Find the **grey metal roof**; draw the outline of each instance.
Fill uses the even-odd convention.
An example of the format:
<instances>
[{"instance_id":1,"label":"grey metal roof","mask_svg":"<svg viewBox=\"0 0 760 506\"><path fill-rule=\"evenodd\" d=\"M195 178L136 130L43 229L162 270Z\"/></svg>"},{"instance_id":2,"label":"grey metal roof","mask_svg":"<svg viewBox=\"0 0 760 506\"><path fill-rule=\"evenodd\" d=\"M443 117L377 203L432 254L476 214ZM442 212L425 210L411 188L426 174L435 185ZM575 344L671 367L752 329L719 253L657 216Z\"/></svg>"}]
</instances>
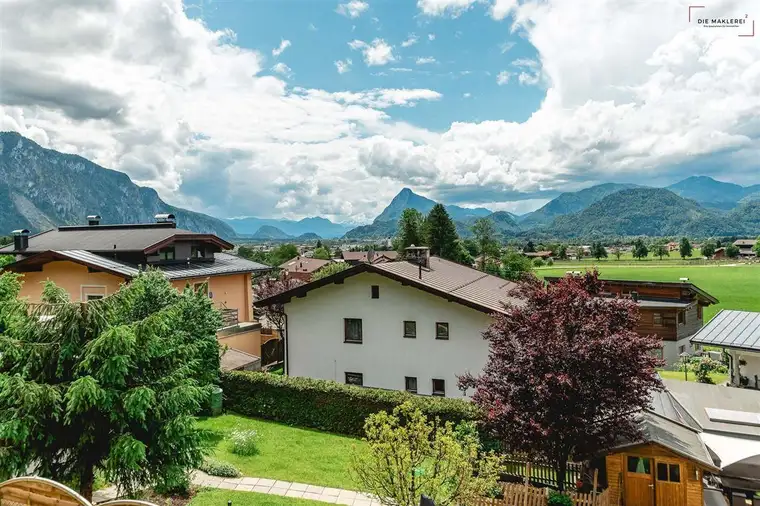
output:
<instances>
[{"instance_id":1,"label":"grey metal roof","mask_svg":"<svg viewBox=\"0 0 760 506\"><path fill-rule=\"evenodd\" d=\"M657 308L685 308L693 304L692 302L668 301L658 300L654 300L640 299L636 302L640 307Z\"/></svg>"},{"instance_id":2,"label":"grey metal roof","mask_svg":"<svg viewBox=\"0 0 760 506\"><path fill-rule=\"evenodd\" d=\"M691 428L651 412L646 412L642 414L641 427L644 437L644 441L659 444L682 456L712 468L716 468L709 451L699 436L699 432Z\"/></svg>"},{"instance_id":3,"label":"grey metal roof","mask_svg":"<svg viewBox=\"0 0 760 506\"><path fill-rule=\"evenodd\" d=\"M23 253L36 253L54 250L58 251L63 250L111 251L115 249L121 251L142 251L152 245L178 234L195 234L191 231L174 228L173 224L143 224L139 225L126 225L122 226L114 225L70 227L61 227L37 234L29 237L29 246ZM0 252L8 253L14 251L14 245L10 244L0 250Z\"/></svg>"},{"instance_id":4,"label":"grey metal roof","mask_svg":"<svg viewBox=\"0 0 760 506\"><path fill-rule=\"evenodd\" d=\"M198 277L215 276L229 274L265 271L270 270L271 267L255 262L248 260L238 256L224 253L216 253L214 262L210 262L183 264L164 265L156 266L165 273L167 279L184 279Z\"/></svg>"},{"instance_id":5,"label":"grey metal roof","mask_svg":"<svg viewBox=\"0 0 760 506\"><path fill-rule=\"evenodd\" d=\"M677 404L677 408L682 409L695 421L704 432L732 434L760 438L760 427L755 426L713 421L709 418L705 409L710 408L750 412L760 412L760 391L676 380L663 379L666 388Z\"/></svg>"},{"instance_id":6,"label":"grey metal roof","mask_svg":"<svg viewBox=\"0 0 760 506\"><path fill-rule=\"evenodd\" d=\"M98 267L111 272L118 273L130 278L135 276L139 273L139 269L135 266L122 262L106 258L90 252L82 250L57 250L53 252L58 255L72 260L79 263L83 263L90 266Z\"/></svg>"},{"instance_id":7,"label":"grey metal roof","mask_svg":"<svg viewBox=\"0 0 760 506\"><path fill-rule=\"evenodd\" d=\"M486 307L494 311L503 312L505 303L517 305L522 304L521 300L509 295L518 285L513 282L437 257L431 257L429 261L429 268L422 268L420 277L420 269L418 265L404 261L386 263L373 265L373 270L390 273L407 279L417 285L422 285L469 302Z\"/></svg>"},{"instance_id":8,"label":"grey metal roof","mask_svg":"<svg viewBox=\"0 0 760 506\"><path fill-rule=\"evenodd\" d=\"M729 310L721 310L710 322L699 330L690 340L690 342L723 347L760 351L760 312L756 312Z\"/></svg>"}]
</instances>

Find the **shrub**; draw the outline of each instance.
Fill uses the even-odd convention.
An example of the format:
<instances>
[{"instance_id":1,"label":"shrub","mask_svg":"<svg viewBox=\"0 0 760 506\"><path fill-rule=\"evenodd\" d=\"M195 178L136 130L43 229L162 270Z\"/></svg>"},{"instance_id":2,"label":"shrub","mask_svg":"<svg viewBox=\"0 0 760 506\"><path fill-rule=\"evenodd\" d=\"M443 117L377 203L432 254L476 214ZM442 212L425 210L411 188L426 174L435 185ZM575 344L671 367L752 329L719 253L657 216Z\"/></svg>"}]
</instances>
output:
<instances>
[{"instance_id":1,"label":"shrub","mask_svg":"<svg viewBox=\"0 0 760 506\"><path fill-rule=\"evenodd\" d=\"M205 459L199 468L202 471L211 476L234 478L242 476L242 474L236 467L229 463L212 459Z\"/></svg>"},{"instance_id":2,"label":"shrub","mask_svg":"<svg viewBox=\"0 0 760 506\"><path fill-rule=\"evenodd\" d=\"M546 261L546 265L549 266L553 266L554 264L554 262L552 258L548 258Z\"/></svg>"},{"instance_id":3,"label":"shrub","mask_svg":"<svg viewBox=\"0 0 760 506\"><path fill-rule=\"evenodd\" d=\"M574 506L572 499L568 496L561 493L554 491L550 491L548 499L547 506Z\"/></svg>"},{"instance_id":4,"label":"shrub","mask_svg":"<svg viewBox=\"0 0 760 506\"><path fill-rule=\"evenodd\" d=\"M544 265L544 261L540 258L535 258L533 261L533 266L536 267L541 267Z\"/></svg>"},{"instance_id":5,"label":"shrub","mask_svg":"<svg viewBox=\"0 0 760 506\"><path fill-rule=\"evenodd\" d=\"M235 454L243 456L250 456L258 453L257 443L258 433L254 430L235 429L230 434L230 451Z\"/></svg>"},{"instance_id":6,"label":"shrub","mask_svg":"<svg viewBox=\"0 0 760 506\"><path fill-rule=\"evenodd\" d=\"M478 420L480 412L472 403L462 399L417 396L406 392L365 388L341 384L333 381L283 376L257 372L233 371L222 374L222 386L224 390L226 407L239 414L272 420L292 425L317 429L346 435L363 436L365 419L370 415L382 411L389 411L406 401L410 401L430 418L438 417L443 421L450 421L455 424L464 421Z\"/></svg>"}]
</instances>

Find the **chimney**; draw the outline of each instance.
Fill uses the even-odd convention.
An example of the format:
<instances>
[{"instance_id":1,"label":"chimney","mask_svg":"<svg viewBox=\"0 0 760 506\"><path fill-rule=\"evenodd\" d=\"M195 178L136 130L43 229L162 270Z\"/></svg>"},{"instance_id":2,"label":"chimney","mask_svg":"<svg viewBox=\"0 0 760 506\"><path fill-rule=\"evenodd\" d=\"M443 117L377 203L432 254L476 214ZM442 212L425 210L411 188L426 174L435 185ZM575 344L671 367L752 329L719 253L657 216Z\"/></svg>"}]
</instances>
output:
<instances>
[{"instance_id":1,"label":"chimney","mask_svg":"<svg viewBox=\"0 0 760 506\"><path fill-rule=\"evenodd\" d=\"M87 216L88 226L96 226L100 224L101 217L102 216L93 214L94 215L89 215Z\"/></svg>"},{"instance_id":2,"label":"chimney","mask_svg":"<svg viewBox=\"0 0 760 506\"><path fill-rule=\"evenodd\" d=\"M30 231L27 229L19 229L12 232L14 243L14 251L23 251L28 248L28 244Z\"/></svg>"},{"instance_id":3,"label":"chimney","mask_svg":"<svg viewBox=\"0 0 760 506\"><path fill-rule=\"evenodd\" d=\"M429 268L430 264L430 250L426 247L418 247L413 245L413 244L406 248L405 249L405 258L412 263L416 263L419 267L419 278L422 279L422 268Z\"/></svg>"},{"instance_id":4,"label":"chimney","mask_svg":"<svg viewBox=\"0 0 760 506\"><path fill-rule=\"evenodd\" d=\"M169 213L166 213L162 214L157 214L155 215L155 219L156 223L172 223L176 228L176 218L174 214Z\"/></svg>"}]
</instances>

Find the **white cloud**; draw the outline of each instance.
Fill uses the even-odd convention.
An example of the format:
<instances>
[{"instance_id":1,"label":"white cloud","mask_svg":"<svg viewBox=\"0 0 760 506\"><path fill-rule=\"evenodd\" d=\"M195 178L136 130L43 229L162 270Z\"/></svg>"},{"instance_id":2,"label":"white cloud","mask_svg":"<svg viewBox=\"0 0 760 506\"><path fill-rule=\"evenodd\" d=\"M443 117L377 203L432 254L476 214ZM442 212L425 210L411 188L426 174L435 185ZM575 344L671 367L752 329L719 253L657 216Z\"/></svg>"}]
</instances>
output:
<instances>
[{"instance_id":1,"label":"white cloud","mask_svg":"<svg viewBox=\"0 0 760 506\"><path fill-rule=\"evenodd\" d=\"M435 40L436 36L434 33L429 33L428 36L428 40L431 41Z\"/></svg>"},{"instance_id":2,"label":"white cloud","mask_svg":"<svg viewBox=\"0 0 760 506\"><path fill-rule=\"evenodd\" d=\"M467 92L466 92L463 94L463 98L470 98L472 96L471 93Z\"/></svg>"},{"instance_id":3,"label":"white cloud","mask_svg":"<svg viewBox=\"0 0 760 506\"><path fill-rule=\"evenodd\" d=\"M318 31L318 29L314 23L310 23L308 26L308 29L311 31Z\"/></svg>"},{"instance_id":4,"label":"white cloud","mask_svg":"<svg viewBox=\"0 0 760 506\"><path fill-rule=\"evenodd\" d=\"M519 82L521 73L538 78L547 95L527 121L456 122L439 133L394 120L395 108L431 102L445 105L435 89L382 89L347 92L295 88L266 70L265 55L236 45L233 32L210 30L203 22L186 17L181 0L113 0L109 2L47 1L13 3L14 23L4 24L0 104L0 129L14 129L51 148L79 154L107 167L123 171L142 184L152 186L170 203L221 216L252 215L298 218L315 215L362 221L371 220L404 183L428 195L449 188L508 209L519 209L515 203L498 201L520 191L541 202L541 190L573 190L589 182L671 179L693 172L690 162L718 168L720 178L757 180L756 162L760 145L760 47L753 38L737 38L733 32L687 25L681 4L668 1L593 0L581 10L574 2L547 0L525 0L511 11L515 27L537 50L532 62L516 60L509 70ZM760 20L757 1L738 0L723 7L728 12L746 12ZM361 43L356 49L365 53L376 44Z\"/></svg>"},{"instance_id":5,"label":"white cloud","mask_svg":"<svg viewBox=\"0 0 760 506\"><path fill-rule=\"evenodd\" d=\"M510 76L511 76L510 72L509 72L505 70L500 72L499 72L497 76L497 83L499 86L503 85L508 84Z\"/></svg>"},{"instance_id":6,"label":"white cloud","mask_svg":"<svg viewBox=\"0 0 760 506\"><path fill-rule=\"evenodd\" d=\"M410 68L400 67L392 67L388 69L388 70L392 72L402 72L404 73L413 71L414 70Z\"/></svg>"},{"instance_id":7,"label":"white cloud","mask_svg":"<svg viewBox=\"0 0 760 506\"><path fill-rule=\"evenodd\" d=\"M408 38L404 41L400 45L405 48L413 45L417 43L419 39L416 35L412 33L413 34L409 34Z\"/></svg>"},{"instance_id":8,"label":"white cloud","mask_svg":"<svg viewBox=\"0 0 760 506\"><path fill-rule=\"evenodd\" d=\"M518 5L517 0L494 0L489 12L492 18L496 20L502 20L508 16Z\"/></svg>"},{"instance_id":9,"label":"white cloud","mask_svg":"<svg viewBox=\"0 0 760 506\"><path fill-rule=\"evenodd\" d=\"M347 59L343 60L338 60L334 62L334 63L339 74L343 74L349 72L352 64L352 60L350 59Z\"/></svg>"},{"instance_id":10,"label":"white cloud","mask_svg":"<svg viewBox=\"0 0 760 506\"><path fill-rule=\"evenodd\" d=\"M512 65L521 68L521 70L518 76L518 83L529 86L539 84L541 80L541 64L535 60L523 58L512 61Z\"/></svg>"},{"instance_id":11,"label":"white cloud","mask_svg":"<svg viewBox=\"0 0 760 506\"><path fill-rule=\"evenodd\" d=\"M369 66L382 66L396 59L393 53L393 48L382 39L376 38L369 44L366 43L360 40L356 40L349 42L349 46L352 49L357 50L361 49L363 54L365 63Z\"/></svg>"},{"instance_id":12,"label":"white cloud","mask_svg":"<svg viewBox=\"0 0 760 506\"><path fill-rule=\"evenodd\" d=\"M338 8L335 11L342 15L351 18L358 18L364 12L369 8L369 3L359 0L352 0L348 2L343 4L339 4Z\"/></svg>"},{"instance_id":13,"label":"white cloud","mask_svg":"<svg viewBox=\"0 0 760 506\"><path fill-rule=\"evenodd\" d=\"M508 42L501 43L499 46L501 53L503 54L507 52L515 46L515 44L516 43L507 41Z\"/></svg>"},{"instance_id":14,"label":"white cloud","mask_svg":"<svg viewBox=\"0 0 760 506\"><path fill-rule=\"evenodd\" d=\"M437 60L433 57L420 57L416 59L416 64L418 65L422 65L436 63Z\"/></svg>"},{"instance_id":15,"label":"white cloud","mask_svg":"<svg viewBox=\"0 0 760 506\"><path fill-rule=\"evenodd\" d=\"M447 16L456 17L471 7L479 0L417 0L417 8L423 13L430 16Z\"/></svg>"},{"instance_id":16,"label":"white cloud","mask_svg":"<svg viewBox=\"0 0 760 506\"><path fill-rule=\"evenodd\" d=\"M270 69L274 72L282 75L290 78L293 74L292 70L289 66L282 62L278 62Z\"/></svg>"},{"instance_id":17,"label":"white cloud","mask_svg":"<svg viewBox=\"0 0 760 506\"><path fill-rule=\"evenodd\" d=\"M289 40L283 39L278 47L272 50L272 55L275 57L279 57L279 55L283 53L287 48L291 46L291 41Z\"/></svg>"}]
</instances>

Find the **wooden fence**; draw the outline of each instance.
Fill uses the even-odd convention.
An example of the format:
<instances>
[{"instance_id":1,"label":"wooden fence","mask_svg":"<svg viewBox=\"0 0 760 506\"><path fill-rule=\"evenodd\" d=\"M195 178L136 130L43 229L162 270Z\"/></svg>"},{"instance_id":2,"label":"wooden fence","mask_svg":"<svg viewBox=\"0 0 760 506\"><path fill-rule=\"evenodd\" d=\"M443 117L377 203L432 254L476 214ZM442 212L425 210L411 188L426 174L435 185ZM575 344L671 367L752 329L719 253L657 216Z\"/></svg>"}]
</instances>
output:
<instances>
[{"instance_id":1,"label":"wooden fence","mask_svg":"<svg viewBox=\"0 0 760 506\"><path fill-rule=\"evenodd\" d=\"M552 465L548 463L539 461L531 460L526 456L516 454L512 454L506 458L506 470L502 476L511 481L518 481L523 482L527 476L530 483L537 485L544 485L557 489L558 485L555 472ZM568 462L565 480L565 489L574 489L577 481L583 477L583 473L582 464L574 462ZM530 461L530 476L528 476L528 465Z\"/></svg>"},{"instance_id":2,"label":"wooden fence","mask_svg":"<svg viewBox=\"0 0 760 506\"><path fill-rule=\"evenodd\" d=\"M524 484L510 483L504 483L502 486L503 490L501 498L491 498L483 497L467 506L547 506L549 490L548 488L539 488ZM612 506L610 502L609 489L598 493L580 494L582 493L567 493L573 501L575 506Z\"/></svg>"}]
</instances>

